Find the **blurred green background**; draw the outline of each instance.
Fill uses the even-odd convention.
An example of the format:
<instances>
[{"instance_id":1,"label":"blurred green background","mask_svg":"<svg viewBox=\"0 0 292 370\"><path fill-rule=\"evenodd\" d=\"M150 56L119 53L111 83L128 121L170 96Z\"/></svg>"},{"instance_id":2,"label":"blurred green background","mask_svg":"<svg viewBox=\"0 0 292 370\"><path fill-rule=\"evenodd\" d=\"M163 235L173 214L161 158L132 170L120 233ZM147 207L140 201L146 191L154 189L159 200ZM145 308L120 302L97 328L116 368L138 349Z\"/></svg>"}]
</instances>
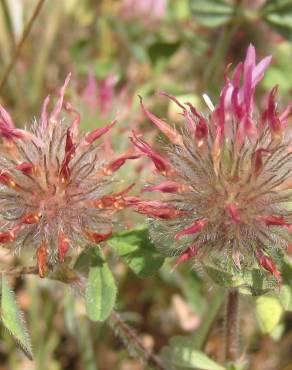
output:
<instances>
[{"instance_id":1,"label":"blurred green background","mask_svg":"<svg viewBox=\"0 0 292 370\"><path fill-rule=\"evenodd\" d=\"M140 112L137 95L142 95L152 111L170 120L181 120L175 106L166 99L157 96L157 92L164 91L194 103L200 109L206 109L200 95L206 92L215 103L223 83L223 73L229 63L235 64L242 59L250 42L254 44L260 57L271 54L273 61L261 85L261 96L278 83L283 106L291 99L292 81L292 0L286 0L115 0L46 0L42 2L38 0L0 0L0 102L12 115L18 127L24 127L39 117L43 100L47 94L54 95L68 73L72 71L72 78L65 96L81 114L83 129L88 130L108 123L117 116L119 122L112 134L113 145L118 153L128 149L128 134L132 128L142 131L153 141L158 134ZM77 370L136 370L149 368L136 357L130 357L132 343L123 343L107 324L92 323L86 318L83 300L61 283L30 276L13 278L11 282L28 323L35 357L33 363L25 357L5 330L1 330L0 347L0 369ZM221 302L224 295L208 284L189 266L183 266L170 274L171 262L167 261L159 273L150 278L139 279L115 255L110 255L110 262L119 290L116 308L123 312L123 316L137 331L146 348L159 352L173 335L191 335L208 354L218 361L222 360L221 346L223 329ZM242 303L242 343L247 344L243 349L253 370L292 370L292 296L290 288L289 304L282 308L271 326L267 329L257 305L247 296ZM146 161L128 164L118 175L132 182L142 177L149 180L151 173ZM32 255L12 256L0 249L1 270L23 263L33 264ZM23 34L37 6L39 11L26 38L19 49ZM128 228L142 221L129 214L120 221ZM19 53L9 74L7 69L18 47ZM211 333L210 340L205 341L207 331Z\"/></svg>"}]
</instances>

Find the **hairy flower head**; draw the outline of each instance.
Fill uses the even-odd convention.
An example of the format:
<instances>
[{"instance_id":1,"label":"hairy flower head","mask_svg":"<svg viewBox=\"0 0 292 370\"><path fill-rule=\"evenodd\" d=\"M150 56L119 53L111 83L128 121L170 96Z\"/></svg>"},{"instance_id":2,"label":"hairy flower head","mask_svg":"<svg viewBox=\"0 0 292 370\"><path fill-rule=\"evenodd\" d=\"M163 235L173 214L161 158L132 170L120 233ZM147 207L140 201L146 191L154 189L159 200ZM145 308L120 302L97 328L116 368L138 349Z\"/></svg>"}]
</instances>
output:
<instances>
[{"instance_id":1,"label":"hairy flower head","mask_svg":"<svg viewBox=\"0 0 292 370\"><path fill-rule=\"evenodd\" d=\"M103 160L101 146L97 143L99 138L106 133L115 125L115 121L108 125L83 135L79 131L80 116L70 103L64 101L64 93L70 77L69 75L60 90L58 99L52 111L48 113L49 96L44 102L40 121L33 124L28 131L15 128L12 118L4 108L0 106L0 129L2 136L2 146L0 158L0 244L16 250L26 247L35 249L37 258L40 276L44 276L48 263L63 262L68 251L78 246L82 248L91 242L100 243L112 235L113 214L126 206L124 195L131 187L119 193L111 193L112 174L120 168L126 160L137 158L133 154L120 156L107 161ZM73 121L68 123L60 117L63 110L74 115Z\"/></svg>"},{"instance_id":2,"label":"hairy flower head","mask_svg":"<svg viewBox=\"0 0 292 370\"><path fill-rule=\"evenodd\" d=\"M231 78L225 76L225 84L221 92L219 101L215 108L207 98L211 113L205 116L189 103L182 104L174 97L164 93L179 106L187 124L180 132L146 109L141 98L141 107L148 119L158 127L168 140L162 147L161 153L156 151L134 132L131 141L146 156L151 159L156 169L158 182L143 188L143 192L161 192L160 201L138 199L132 206L139 212L149 216L151 234L156 244L169 254L178 256L176 265L192 258L205 264L221 257L222 262L240 269L256 263L279 280L280 274L271 256L276 249L284 249L291 243L292 211L287 207L287 203L292 201L292 151L290 145L290 135L287 122L291 104L284 111L279 111L275 101L277 88L270 92L264 109L256 108L254 98L256 85L262 78L271 58L266 57L256 65L255 48L251 45L248 49L245 61L236 66Z\"/></svg>"}]
</instances>

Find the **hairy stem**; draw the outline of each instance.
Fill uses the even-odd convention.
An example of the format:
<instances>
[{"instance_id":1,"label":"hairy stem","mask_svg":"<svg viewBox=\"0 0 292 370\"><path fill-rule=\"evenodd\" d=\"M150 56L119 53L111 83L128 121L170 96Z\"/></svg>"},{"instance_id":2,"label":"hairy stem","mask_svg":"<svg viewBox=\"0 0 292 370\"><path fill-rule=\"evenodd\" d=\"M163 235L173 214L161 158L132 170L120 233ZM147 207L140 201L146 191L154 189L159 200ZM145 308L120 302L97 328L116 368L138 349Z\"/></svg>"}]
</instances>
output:
<instances>
[{"instance_id":1,"label":"hairy stem","mask_svg":"<svg viewBox=\"0 0 292 370\"><path fill-rule=\"evenodd\" d=\"M138 357L140 356L143 360L148 362L153 365L156 369L161 370L166 370L165 366L164 366L159 357L152 352L147 349L134 330L123 320L121 316L117 311L113 310L110 317L108 321L110 326L121 338L129 348L133 348ZM38 268L35 266L20 266L16 267L13 267L0 273L7 275L19 276L31 274L38 275ZM63 275L59 276L63 278L59 281L69 284L70 279L64 279ZM53 278L52 276L48 276L48 278ZM58 278L57 274L54 278ZM66 270L67 272L70 270Z\"/></svg>"},{"instance_id":2,"label":"hairy stem","mask_svg":"<svg viewBox=\"0 0 292 370\"><path fill-rule=\"evenodd\" d=\"M238 289L233 289L228 292L227 299L226 313L225 322L226 327L225 328L225 358L226 362L235 362L237 358L238 352L238 326L239 304L239 294Z\"/></svg>"},{"instance_id":3,"label":"hairy stem","mask_svg":"<svg viewBox=\"0 0 292 370\"><path fill-rule=\"evenodd\" d=\"M26 40L39 13L45 1L46 0L39 0L28 23L25 28L23 32L23 34L16 47L14 53L10 62L7 66L5 70L2 78L0 84L0 93L4 86L10 73L12 70L20 54L22 48Z\"/></svg>"},{"instance_id":4,"label":"hairy stem","mask_svg":"<svg viewBox=\"0 0 292 370\"><path fill-rule=\"evenodd\" d=\"M129 341L129 345L133 345L135 350L142 356L144 360L152 364L156 369L161 370L166 370L165 366L164 366L159 357L147 349L142 342L135 332L129 325L125 323L121 317L117 312L113 310L109 320L111 320L110 325L114 331L118 334L120 334L121 338L125 337L125 341Z\"/></svg>"}]
</instances>

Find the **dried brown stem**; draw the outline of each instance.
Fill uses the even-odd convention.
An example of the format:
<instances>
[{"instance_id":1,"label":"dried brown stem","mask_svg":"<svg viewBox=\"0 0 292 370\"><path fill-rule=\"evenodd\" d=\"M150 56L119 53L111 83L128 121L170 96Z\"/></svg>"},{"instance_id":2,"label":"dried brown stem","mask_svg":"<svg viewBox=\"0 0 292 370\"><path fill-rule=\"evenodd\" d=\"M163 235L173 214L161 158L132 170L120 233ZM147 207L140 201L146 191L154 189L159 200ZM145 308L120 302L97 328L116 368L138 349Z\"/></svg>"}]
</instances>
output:
<instances>
[{"instance_id":1,"label":"dried brown stem","mask_svg":"<svg viewBox=\"0 0 292 370\"><path fill-rule=\"evenodd\" d=\"M0 84L0 93L4 86L10 73L12 70L20 54L22 48L26 40L39 13L45 1L46 0L39 0L28 23L25 28L23 32L23 34L16 47L14 53L10 62L7 66L5 70L2 78Z\"/></svg>"},{"instance_id":2,"label":"dried brown stem","mask_svg":"<svg viewBox=\"0 0 292 370\"><path fill-rule=\"evenodd\" d=\"M226 324L225 331L225 358L226 362L234 362L237 360L238 352L238 325L239 303L239 294L238 289L233 289L228 292L227 301L226 311L225 326Z\"/></svg>"}]
</instances>

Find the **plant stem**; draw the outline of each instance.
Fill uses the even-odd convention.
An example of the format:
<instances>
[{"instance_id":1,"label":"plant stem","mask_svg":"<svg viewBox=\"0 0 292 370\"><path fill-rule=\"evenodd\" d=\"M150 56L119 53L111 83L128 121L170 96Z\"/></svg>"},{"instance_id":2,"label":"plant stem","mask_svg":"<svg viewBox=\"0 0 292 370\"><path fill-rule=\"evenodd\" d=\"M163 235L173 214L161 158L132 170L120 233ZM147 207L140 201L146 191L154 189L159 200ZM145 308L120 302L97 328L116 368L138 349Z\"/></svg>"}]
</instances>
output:
<instances>
[{"instance_id":1,"label":"plant stem","mask_svg":"<svg viewBox=\"0 0 292 370\"><path fill-rule=\"evenodd\" d=\"M126 324L117 311L113 310L109 321L110 325L114 331L118 333L120 332L123 335L119 335L122 337L124 336L127 340L133 344L135 348L141 355L145 360L154 365L156 369L161 370L166 370L165 366L164 366L159 357L147 349L142 342L133 329L127 324Z\"/></svg>"},{"instance_id":2,"label":"plant stem","mask_svg":"<svg viewBox=\"0 0 292 370\"><path fill-rule=\"evenodd\" d=\"M225 358L226 362L235 362L237 358L238 352L238 326L239 304L239 294L238 289L233 289L228 292L227 299L226 313L225 322L226 327L225 328Z\"/></svg>"},{"instance_id":3,"label":"plant stem","mask_svg":"<svg viewBox=\"0 0 292 370\"><path fill-rule=\"evenodd\" d=\"M146 348L134 330L125 322L117 311L113 310L110 317L108 321L110 326L121 338L125 340L126 344L133 345L137 353L146 361L152 364L156 369L161 370L166 370L166 369L159 357L155 354ZM13 267L0 273L7 275L20 276L30 274L38 274L38 266L21 266L17 267ZM63 278L60 282L67 283ZM49 279L53 277L48 276Z\"/></svg>"},{"instance_id":4,"label":"plant stem","mask_svg":"<svg viewBox=\"0 0 292 370\"><path fill-rule=\"evenodd\" d=\"M36 266L16 266L18 267L13 267L7 270L3 271L1 271L2 274L7 275L19 276L26 275L33 275L38 274L38 267Z\"/></svg>"},{"instance_id":5,"label":"plant stem","mask_svg":"<svg viewBox=\"0 0 292 370\"><path fill-rule=\"evenodd\" d=\"M10 73L12 70L20 54L22 48L32 28L33 24L37 17L45 1L46 0L39 0L28 23L25 28L23 32L23 34L16 47L14 53L10 62L7 66L5 70L2 78L0 84L0 93L4 86Z\"/></svg>"}]
</instances>

